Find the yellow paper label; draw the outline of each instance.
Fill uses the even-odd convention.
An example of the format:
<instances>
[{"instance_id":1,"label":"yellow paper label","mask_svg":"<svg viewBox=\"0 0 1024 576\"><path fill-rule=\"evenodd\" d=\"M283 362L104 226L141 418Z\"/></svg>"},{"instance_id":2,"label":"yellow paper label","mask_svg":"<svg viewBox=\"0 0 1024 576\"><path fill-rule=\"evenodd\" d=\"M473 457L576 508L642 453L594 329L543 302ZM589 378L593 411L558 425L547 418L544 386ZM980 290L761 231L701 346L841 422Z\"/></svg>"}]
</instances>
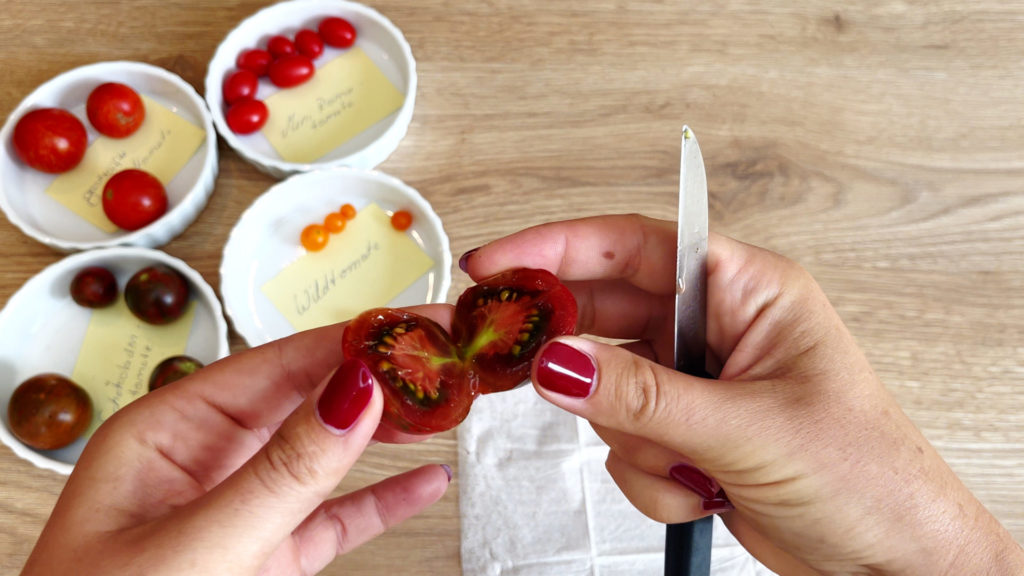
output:
<instances>
[{"instance_id":1,"label":"yellow paper label","mask_svg":"<svg viewBox=\"0 0 1024 576\"><path fill-rule=\"evenodd\" d=\"M152 325L137 319L128 309L121 297L113 305L92 311L82 346L71 378L88 392L94 407L93 422L86 434L90 434L117 410L147 393L150 376L157 364L169 357L184 354L195 315L195 302L190 303L182 316L170 324Z\"/></svg>"},{"instance_id":2,"label":"yellow paper label","mask_svg":"<svg viewBox=\"0 0 1024 576\"><path fill-rule=\"evenodd\" d=\"M406 233L395 230L390 223L390 217L374 203L363 208L341 233L332 235L326 247L319 252L307 252L262 286L262 291L298 332L350 319L368 308L384 306L431 268L435 263Z\"/></svg>"},{"instance_id":3,"label":"yellow paper label","mask_svg":"<svg viewBox=\"0 0 1024 576\"><path fill-rule=\"evenodd\" d=\"M404 104L404 96L384 75L368 56L360 48L352 48L316 70L312 78L300 86L279 91L265 100L270 116L261 131L284 161L297 163L307 163L315 161L399 109Z\"/></svg>"},{"instance_id":4,"label":"yellow paper label","mask_svg":"<svg viewBox=\"0 0 1024 576\"><path fill-rule=\"evenodd\" d=\"M146 96L142 96L146 112L145 120L136 132L126 138L118 139L100 136L89 146L83 159L76 168L57 177L46 190L49 195L90 223L108 234L119 230L106 216L102 207L102 191L108 179L116 173L129 168L144 170L152 174L166 186L192 157L205 139L205 131Z\"/></svg>"}]
</instances>

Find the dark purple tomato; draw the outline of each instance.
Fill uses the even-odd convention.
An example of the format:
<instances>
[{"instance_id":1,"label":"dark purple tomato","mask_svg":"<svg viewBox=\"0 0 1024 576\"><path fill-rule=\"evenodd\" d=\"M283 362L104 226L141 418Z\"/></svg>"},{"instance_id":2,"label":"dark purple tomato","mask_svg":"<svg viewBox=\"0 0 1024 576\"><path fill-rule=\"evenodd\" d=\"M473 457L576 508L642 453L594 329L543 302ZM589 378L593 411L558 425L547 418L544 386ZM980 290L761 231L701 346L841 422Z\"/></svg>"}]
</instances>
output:
<instances>
[{"instance_id":1,"label":"dark purple tomato","mask_svg":"<svg viewBox=\"0 0 1024 576\"><path fill-rule=\"evenodd\" d=\"M350 22L342 18L336 17L329 17L324 19L319 23L318 30L320 36L327 45L340 48L350 48L354 43L357 36L356 30Z\"/></svg>"},{"instance_id":2,"label":"dark purple tomato","mask_svg":"<svg viewBox=\"0 0 1024 576\"><path fill-rule=\"evenodd\" d=\"M324 42L316 31L309 29L303 29L298 32L295 37L295 45L298 53L311 59L315 59L323 53L324 47Z\"/></svg>"},{"instance_id":3,"label":"dark purple tomato","mask_svg":"<svg viewBox=\"0 0 1024 576\"><path fill-rule=\"evenodd\" d=\"M87 392L69 379L58 374L48 373L34 376L18 386L12 394L8 407L8 415L11 431L21 442L33 448L41 450L54 450L68 445L81 436L90 425L93 413L92 404Z\"/></svg>"},{"instance_id":4,"label":"dark purple tomato","mask_svg":"<svg viewBox=\"0 0 1024 576\"><path fill-rule=\"evenodd\" d=\"M104 267L96 266L90 266L79 271L74 277L70 285L70 293L74 301L81 306L91 308L102 308L113 304L117 297L118 293L117 281L112 272Z\"/></svg>"},{"instance_id":5,"label":"dark purple tomato","mask_svg":"<svg viewBox=\"0 0 1024 576\"><path fill-rule=\"evenodd\" d=\"M273 84L281 88L288 88L300 85L310 79L314 75L315 67L311 59L302 55L295 54L293 55L286 55L276 59L271 64L268 71L268 76Z\"/></svg>"},{"instance_id":6,"label":"dark purple tomato","mask_svg":"<svg viewBox=\"0 0 1024 576\"><path fill-rule=\"evenodd\" d=\"M266 122L269 116L269 112L267 107L261 100L243 100L231 105L226 112L225 119L228 126L234 133L245 135L258 131Z\"/></svg>"},{"instance_id":7,"label":"dark purple tomato","mask_svg":"<svg viewBox=\"0 0 1024 576\"><path fill-rule=\"evenodd\" d=\"M125 287L125 300L130 311L139 319L150 324L160 325L172 322L182 316L189 301L189 288L187 280L178 272L169 266L158 264L142 268L130 278Z\"/></svg>"},{"instance_id":8,"label":"dark purple tomato","mask_svg":"<svg viewBox=\"0 0 1024 576\"><path fill-rule=\"evenodd\" d=\"M204 367L203 363L196 359L186 355L180 355L167 358L161 362L154 368L149 381L149 391L155 390L185 377L195 372Z\"/></svg>"},{"instance_id":9,"label":"dark purple tomato","mask_svg":"<svg viewBox=\"0 0 1024 576\"><path fill-rule=\"evenodd\" d=\"M222 90L223 97L226 103L231 104L243 100L254 99L257 93L259 81L257 74L249 70L243 69L239 69L227 75L223 81Z\"/></svg>"},{"instance_id":10,"label":"dark purple tomato","mask_svg":"<svg viewBox=\"0 0 1024 576\"><path fill-rule=\"evenodd\" d=\"M281 35L275 35L270 38L267 43L267 49L273 59L277 59L283 56L297 54L296 47L293 41L285 36Z\"/></svg>"},{"instance_id":11,"label":"dark purple tomato","mask_svg":"<svg viewBox=\"0 0 1024 576\"><path fill-rule=\"evenodd\" d=\"M273 59L271 55L267 50L259 49L249 49L240 53L236 59L236 65L239 69L248 70L259 76L264 76L267 72L269 65Z\"/></svg>"}]
</instances>

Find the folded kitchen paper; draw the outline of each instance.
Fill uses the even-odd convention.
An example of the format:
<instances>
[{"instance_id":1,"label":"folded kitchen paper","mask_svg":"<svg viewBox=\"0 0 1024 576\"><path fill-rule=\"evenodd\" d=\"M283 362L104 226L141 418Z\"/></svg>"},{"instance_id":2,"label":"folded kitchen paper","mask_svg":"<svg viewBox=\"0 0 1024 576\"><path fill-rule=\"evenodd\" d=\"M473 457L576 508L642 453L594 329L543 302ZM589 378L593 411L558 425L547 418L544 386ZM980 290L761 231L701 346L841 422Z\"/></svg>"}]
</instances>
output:
<instances>
[{"instance_id":1,"label":"folded kitchen paper","mask_svg":"<svg viewBox=\"0 0 1024 576\"><path fill-rule=\"evenodd\" d=\"M609 449L585 421L544 402L529 385L513 391L478 398L468 419L459 428L460 509L462 526L462 566L465 576L626 576L663 574L665 526L646 518L628 503L603 466ZM716 576L768 576L774 574L750 556L715 518L711 573Z\"/></svg>"}]
</instances>

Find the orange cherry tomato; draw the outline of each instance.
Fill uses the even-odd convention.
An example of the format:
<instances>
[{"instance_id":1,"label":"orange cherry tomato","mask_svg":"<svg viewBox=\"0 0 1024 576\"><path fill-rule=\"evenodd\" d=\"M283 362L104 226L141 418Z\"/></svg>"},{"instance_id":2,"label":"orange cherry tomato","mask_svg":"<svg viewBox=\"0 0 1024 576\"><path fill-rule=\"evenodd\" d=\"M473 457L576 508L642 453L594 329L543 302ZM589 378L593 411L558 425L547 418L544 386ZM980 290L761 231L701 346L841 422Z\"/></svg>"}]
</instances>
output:
<instances>
[{"instance_id":1,"label":"orange cherry tomato","mask_svg":"<svg viewBox=\"0 0 1024 576\"><path fill-rule=\"evenodd\" d=\"M341 207L340 212L346 220L350 220L355 217L357 212L355 208L352 204L346 203Z\"/></svg>"},{"instance_id":2,"label":"orange cherry tomato","mask_svg":"<svg viewBox=\"0 0 1024 576\"><path fill-rule=\"evenodd\" d=\"M324 222L324 226L330 233L334 234L342 232L346 225L346 219L340 212L334 212L326 215Z\"/></svg>"},{"instance_id":3,"label":"orange cherry tomato","mask_svg":"<svg viewBox=\"0 0 1024 576\"><path fill-rule=\"evenodd\" d=\"M329 232L325 227L319 224L311 224L303 229L301 236L301 244L309 251L315 252L321 250L327 245L329 238Z\"/></svg>"},{"instance_id":4,"label":"orange cherry tomato","mask_svg":"<svg viewBox=\"0 0 1024 576\"><path fill-rule=\"evenodd\" d=\"M399 231L406 231L411 225L413 220L411 213L405 210L399 210L394 212L391 218L391 223L394 228Z\"/></svg>"}]
</instances>

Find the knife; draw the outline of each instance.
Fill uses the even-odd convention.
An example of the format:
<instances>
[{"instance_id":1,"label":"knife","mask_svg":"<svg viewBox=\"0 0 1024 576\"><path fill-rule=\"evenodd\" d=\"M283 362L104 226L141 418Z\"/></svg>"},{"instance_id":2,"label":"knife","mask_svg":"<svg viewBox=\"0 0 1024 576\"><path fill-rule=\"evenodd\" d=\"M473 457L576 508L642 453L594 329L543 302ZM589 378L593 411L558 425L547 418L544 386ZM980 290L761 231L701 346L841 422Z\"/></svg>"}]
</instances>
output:
<instances>
[{"instance_id":1,"label":"knife","mask_svg":"<svg viewBox=\"0 0 1024 576\"><path fill-rule=\"evenodd\" d=\"M707 183L703 158L695 135L687 125L682 130L681 160L678 209L675 308L675 369L688 374L705 377L706 321L706 297L708 218ZM708 576L710 572L711 539L713 515L692 522L666 525L665 576Z\"/></svg>"}]
</instances>

